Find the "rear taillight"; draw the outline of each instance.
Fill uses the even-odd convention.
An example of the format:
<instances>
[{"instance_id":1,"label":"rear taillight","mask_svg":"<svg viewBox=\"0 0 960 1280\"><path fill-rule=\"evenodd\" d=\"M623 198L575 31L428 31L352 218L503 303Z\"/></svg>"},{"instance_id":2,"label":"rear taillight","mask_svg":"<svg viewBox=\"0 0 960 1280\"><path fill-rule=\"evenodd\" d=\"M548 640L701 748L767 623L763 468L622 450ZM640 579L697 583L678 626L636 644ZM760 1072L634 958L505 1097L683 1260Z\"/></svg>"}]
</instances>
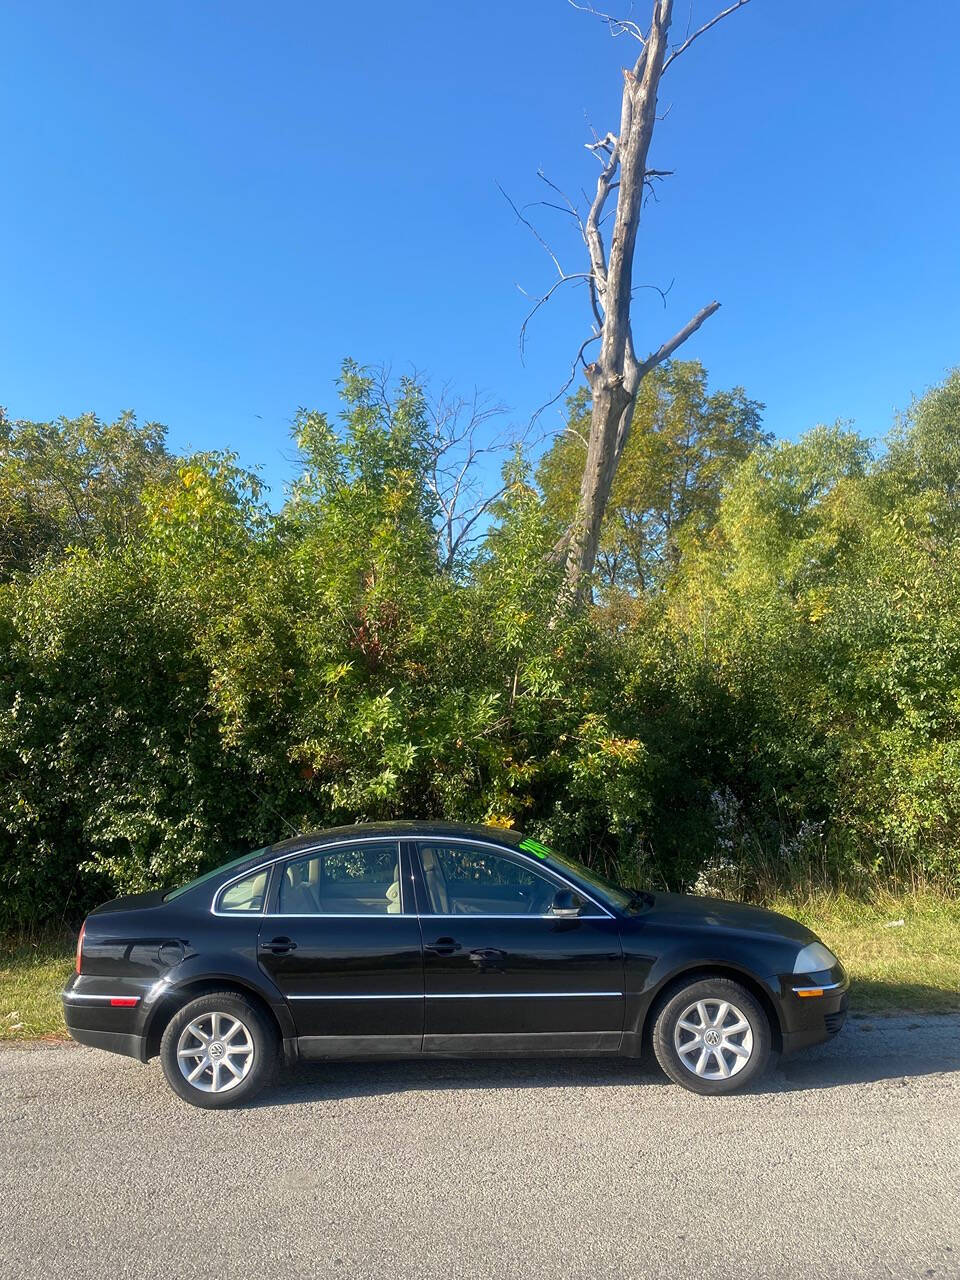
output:
<instances>
[{"instance_id":1,"label":"rear taillight","mask_svg":"<svg viewBox=\"0 0 960 1280\"><path fill-rule=\"evenodd\" d=\"M85 920L79 933L76 951L75 971L79 975L82 971L82 953L85 930Z\"/></svg>"}]
</instances>

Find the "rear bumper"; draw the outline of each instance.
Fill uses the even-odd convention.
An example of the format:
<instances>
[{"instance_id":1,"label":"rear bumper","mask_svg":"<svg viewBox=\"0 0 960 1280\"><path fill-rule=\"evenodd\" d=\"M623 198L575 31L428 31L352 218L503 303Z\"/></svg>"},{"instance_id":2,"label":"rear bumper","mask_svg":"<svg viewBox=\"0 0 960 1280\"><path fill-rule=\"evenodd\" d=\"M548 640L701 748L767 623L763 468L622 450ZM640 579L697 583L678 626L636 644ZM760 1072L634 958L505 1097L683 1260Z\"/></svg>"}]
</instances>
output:
<instances>
[{"instance_id":1,"label":"rear bumper","mask_svg":"<svg viewBox=\"0 0 960 1280\"><path fill-rule=\"evenodd\" d=\"M85 1045L135 1058L143 1063L147 1061L146 1038L135 1034L111 1030L105 1030L76 1026L67 1021L67 1029L72 1039Z\"/></svg>"},{"instance_id":2,"label":"rear bumper","mask_svg":"<svg viewBox=\"0 0 960 1280\"><path fill-rule=\"evenodd\" d=\"M129 983L124 987L114 981L105 993L99 981L73 975L61 996L66 1028L72 1039L82 1044L147 1061L147 1041L145 1033L145 1016L142 988L134 989Z\"/></svg>"}]
</instances>

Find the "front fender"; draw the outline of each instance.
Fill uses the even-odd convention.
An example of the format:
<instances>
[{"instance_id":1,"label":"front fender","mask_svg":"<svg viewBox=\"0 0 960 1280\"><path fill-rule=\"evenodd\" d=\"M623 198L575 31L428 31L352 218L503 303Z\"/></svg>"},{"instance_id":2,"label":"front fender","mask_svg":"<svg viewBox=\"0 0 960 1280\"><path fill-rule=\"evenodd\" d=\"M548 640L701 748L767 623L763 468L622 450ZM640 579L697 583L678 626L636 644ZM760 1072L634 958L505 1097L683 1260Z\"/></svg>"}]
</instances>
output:
<instances>
[{"instance_id":1,"label":"front fender","mask_svg":"<svg viewBox=\"0 0 960 1280\"><path fill-rule=\"evenodd\" d=\"M627 958L627 1006L625 1012L625 1037L634 1037L638 1051L649 1013L663 992L679 978L701 972L712 972L738 979L758 996L772 1019L775 1039L779 1040L784 1032L780 1000L780 984L777 975L767 971L770 966L758 948L755 956L744 956L744 944L719 938L710 940L710 945L694 947L680 943L665 950L653 959L636 956Z\"/></svg>"}]
</instances>

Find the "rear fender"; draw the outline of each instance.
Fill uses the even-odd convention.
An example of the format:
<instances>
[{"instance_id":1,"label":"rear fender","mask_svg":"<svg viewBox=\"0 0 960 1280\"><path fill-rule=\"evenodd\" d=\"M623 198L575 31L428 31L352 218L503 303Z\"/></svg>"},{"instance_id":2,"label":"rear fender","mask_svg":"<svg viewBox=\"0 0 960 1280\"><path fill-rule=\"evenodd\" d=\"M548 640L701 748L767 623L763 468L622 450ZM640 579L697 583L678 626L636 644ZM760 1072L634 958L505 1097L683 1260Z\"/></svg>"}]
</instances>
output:
<instances>
[{"instance_id":1,"label":"rear fender","mask_svg":"<svg viewBox=\"0 0 960 1280\"><path fill-rule=\"evenodd\" d=\"M256 996L268 1007L276 1019L282 1036L285 1040L295 1036L296 1032L288 1004L280 991L259 966L238 957L236 953L221 955L205 953L188 957L170 969L150 990L144 1000L144 1032L149 1038L158 1018L165 1020L171 1012L186 1002L201 985L209 989L233 988Z\"/></svg>"}]
</instances>

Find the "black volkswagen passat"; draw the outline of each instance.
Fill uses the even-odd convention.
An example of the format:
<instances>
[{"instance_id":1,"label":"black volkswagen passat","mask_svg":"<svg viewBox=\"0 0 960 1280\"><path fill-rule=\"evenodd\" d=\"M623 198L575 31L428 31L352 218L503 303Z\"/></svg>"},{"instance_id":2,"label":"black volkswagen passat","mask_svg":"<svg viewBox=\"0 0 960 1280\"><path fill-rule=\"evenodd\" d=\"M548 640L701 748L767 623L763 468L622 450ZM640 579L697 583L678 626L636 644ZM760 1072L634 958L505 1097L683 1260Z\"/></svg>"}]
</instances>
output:
<instances>
[{"instance_id":1,"label":"black volkswagen passat","mask_svg":"<svg viewBox=\"0 0 960 1280\"><path fill-rule=\"evenodd\" d=\"M846 1014L848 980L839 962L808 928L772 912L713 899L625 890L517 832L446 824L395 823L342 828L292 839L244 856L175 890L124 897L90 913L78 940L76 971L63 994L67 1028L76 1041L146 1060L159 1054L169 1084L184 1100L205 1108L244 1103L270 1078L278 1061L434 1055L640 1054L649 1040L663 1070L677 1083L702 1094L728 1093L759 1076L771 1050L787 1053L818 1043L840 1029Z\"/></svg>"}]
</instances>

